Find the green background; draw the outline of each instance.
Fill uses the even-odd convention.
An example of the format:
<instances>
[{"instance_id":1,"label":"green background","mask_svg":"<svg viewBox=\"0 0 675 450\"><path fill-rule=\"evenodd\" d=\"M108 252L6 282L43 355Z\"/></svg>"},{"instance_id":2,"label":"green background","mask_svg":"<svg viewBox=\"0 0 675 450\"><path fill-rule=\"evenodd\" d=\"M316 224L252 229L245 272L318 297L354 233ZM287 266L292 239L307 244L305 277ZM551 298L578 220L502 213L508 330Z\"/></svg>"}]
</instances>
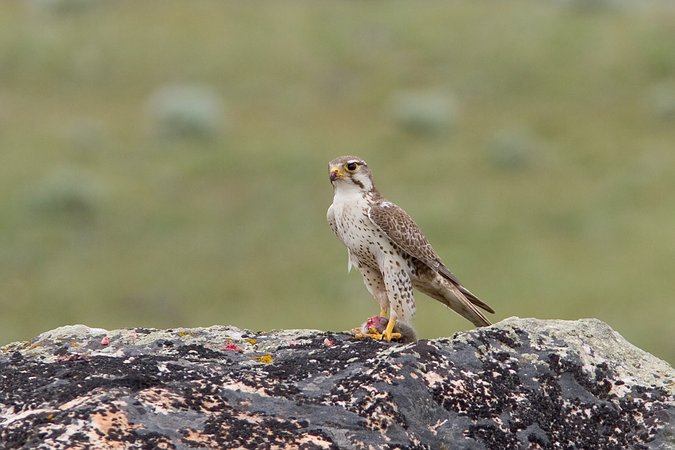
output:
<instances>
[{"instance_id":1,"label":"green background","mask_svg":"<svg viewBox=\"0 0 675 450\"><path fill-rule=\"evenodd\" d=\"M496 309L495 321L511 316L573 319L592 316L607 322L631 342L671 362L675 360L675 79L675 8L671 2L568 1L564 2L276 2L35 0L0 3L0 343L27 338L71 322L106 328L142 326L179 327L231 324L248 329L294 328L349 329L378 311L357 274L346 275L347 254L326 225L325 212L332 198L326 163L341 154L357 154L368 161L380 191L414 216L440 255L466 285ZM418 293L416 327L421 338L448 336L471 325L438 303Z\"/></svg>"}]
</instances>

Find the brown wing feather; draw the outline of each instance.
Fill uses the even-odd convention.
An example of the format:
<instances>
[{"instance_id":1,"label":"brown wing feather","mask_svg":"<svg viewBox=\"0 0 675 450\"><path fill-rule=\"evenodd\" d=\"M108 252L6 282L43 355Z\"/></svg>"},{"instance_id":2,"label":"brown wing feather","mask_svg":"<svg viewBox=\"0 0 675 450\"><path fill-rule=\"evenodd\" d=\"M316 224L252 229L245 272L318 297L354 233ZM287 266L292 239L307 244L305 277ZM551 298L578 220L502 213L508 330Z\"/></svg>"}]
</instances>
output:
<instances>
[{"instance_id":1,"label":"brown wing feather","mask_svg":"<svg viewBox=\"0 0 675 450\"><path fill-rule=\"evenodd\" d=\"M369 208L368 215L372 222L377 226L386 234L388 238L408 254L423 262L437 272L442 264L439 257L435 252L428 241L412 218L401 208L391 202L383 201L374 204Z\"/></svg>"},{"instance_id":2,"label":"brown wing feather","mask_svg":"<svg viewBox=\"0 0 675 450\"><path fill-rule=\"evenodd\" d=\"M413 219L400 207L388 201L378 201L369 208L368 215L372 222L382 230L390 240L411 256L419 260L457 286L460 291L474 304L494 314L493 309L479 299L461 284L458 278L445 266Z\"/></svg>"}]
</instances>

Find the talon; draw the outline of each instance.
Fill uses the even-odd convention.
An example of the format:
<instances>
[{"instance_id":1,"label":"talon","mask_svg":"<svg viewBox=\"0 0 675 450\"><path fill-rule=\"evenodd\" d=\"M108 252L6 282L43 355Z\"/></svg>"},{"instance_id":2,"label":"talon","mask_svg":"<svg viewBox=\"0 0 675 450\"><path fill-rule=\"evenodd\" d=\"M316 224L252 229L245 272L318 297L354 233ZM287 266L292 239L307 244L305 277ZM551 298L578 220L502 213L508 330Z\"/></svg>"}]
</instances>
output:
<instances>
[{"instance_id":1,"label":"talon","mask_svg":"<svg viewBox=\"0 0 675 450\"><path fill-rule=\"evenodd\" d=\"M401 333L399 333L393 332L388 338L386 334L381 334L380 340L384 340L388 342L390 342L393 340L398 340L402 338L402 337Z\"/></svg>"},{"instance_id":2,"label":"talon","mask_svg":"<svg viewBox=\"0 0 675 450\"><path fill-rule=\"evenodd\" d=\"M390 318L384 331L382 334L383 335L383 339L389 342L393 339L400 339L402 334L398 333L394 333L393 331L396 321L395 319L391 318Z\"/></svg>"},{"instance_id":3,"label":"talon","mask_svg":"<svg viewBox=\"0 0 675 450\"><path fill-rule=\"evenodd\" d=\"M382 339L383 335L379 333L376 330L373 329L369 330L369 333L358 333L354 334L354 337L358 339L371 338L371 339L380 340Z\"/></svg>"},{"instance_id":4,"label":"talon","mask_svg":"<svg viewBox=\"0 0 675 450\"><path fill-rule=\"evenodd\" d=\"M403 340L403 335L400 331L394 332L394 328L396 328L396 320L391 318L387 320L384 316L375 316L370 318L359 328L352 329L353 336L358 339L368 338L390 342L393 340Z\"/></svg>"}]
</instances>

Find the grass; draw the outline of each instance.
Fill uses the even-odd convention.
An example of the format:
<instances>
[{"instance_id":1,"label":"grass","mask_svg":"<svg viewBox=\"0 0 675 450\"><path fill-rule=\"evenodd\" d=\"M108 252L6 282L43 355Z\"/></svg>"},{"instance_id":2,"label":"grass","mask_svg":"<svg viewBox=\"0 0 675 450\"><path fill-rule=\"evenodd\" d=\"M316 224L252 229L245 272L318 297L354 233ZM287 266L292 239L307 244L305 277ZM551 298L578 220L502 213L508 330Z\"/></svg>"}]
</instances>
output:
<instances>
[{"instance_id":1,"label":"grass","mask_svg":"<svg viewBox=\"0 0 675 450\"><path fill-rule=\"evenodd\" d=\"M0 342L25 339L52 327L79 322L102 327L232 325L255 329L298 327L343 330L377 312L357 274L346 276L346 253L328 229L323 215L333 196L326 175L326 161L345 153L366 157L382 192L413 214L454 273L497 310L496 320L510 316L553 318L597 317L609 323L635 345L675 362L674 290L675 124L664 103L675 90L675 9L665 2L638 6L596 2L596 8L525 1L503 3L441 2L420 6L399 2L279 2L262 5L237 2L81 2L80 8L45 9L40 2L3 2L0 12ZM203 85L223 108L221 131L204 136L159 136L151 99L166 86ZM419 294L416 327L421 337L446 336L471 324ZM431 91L453 100L451 124L436 116ZM398 97L421 93L409 112L391 110ZM399 117L412 118L415 127L404 126Z\"/></svg>"}]
</instances>

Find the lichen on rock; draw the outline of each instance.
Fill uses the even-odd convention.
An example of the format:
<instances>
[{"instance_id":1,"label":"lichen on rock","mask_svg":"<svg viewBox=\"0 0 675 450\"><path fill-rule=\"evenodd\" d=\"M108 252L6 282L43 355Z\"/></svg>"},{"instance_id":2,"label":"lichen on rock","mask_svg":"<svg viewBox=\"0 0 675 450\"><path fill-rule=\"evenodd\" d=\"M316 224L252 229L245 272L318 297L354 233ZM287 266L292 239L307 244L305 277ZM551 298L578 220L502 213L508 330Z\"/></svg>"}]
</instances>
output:
<instances>
[{"instance_id":1,"label":"lichen on rock","mask_svg":"<svg viewBox=\"0 0 675 450\"><path fill-rule=\"evenodd\" d=\"M606 324L596 320L560 321L510 318L493 326L456 334L451 338L424 340L404 345L352 338L351 334L303 330L256 332L227 327L162 330L140 328L108 331L79 325L54 329L28 342L19 342L0 347L0 448L183 448L503 448L672 448L675 437L675 372L668 364L629 344Z\"/></svg>"}]
</instances>

